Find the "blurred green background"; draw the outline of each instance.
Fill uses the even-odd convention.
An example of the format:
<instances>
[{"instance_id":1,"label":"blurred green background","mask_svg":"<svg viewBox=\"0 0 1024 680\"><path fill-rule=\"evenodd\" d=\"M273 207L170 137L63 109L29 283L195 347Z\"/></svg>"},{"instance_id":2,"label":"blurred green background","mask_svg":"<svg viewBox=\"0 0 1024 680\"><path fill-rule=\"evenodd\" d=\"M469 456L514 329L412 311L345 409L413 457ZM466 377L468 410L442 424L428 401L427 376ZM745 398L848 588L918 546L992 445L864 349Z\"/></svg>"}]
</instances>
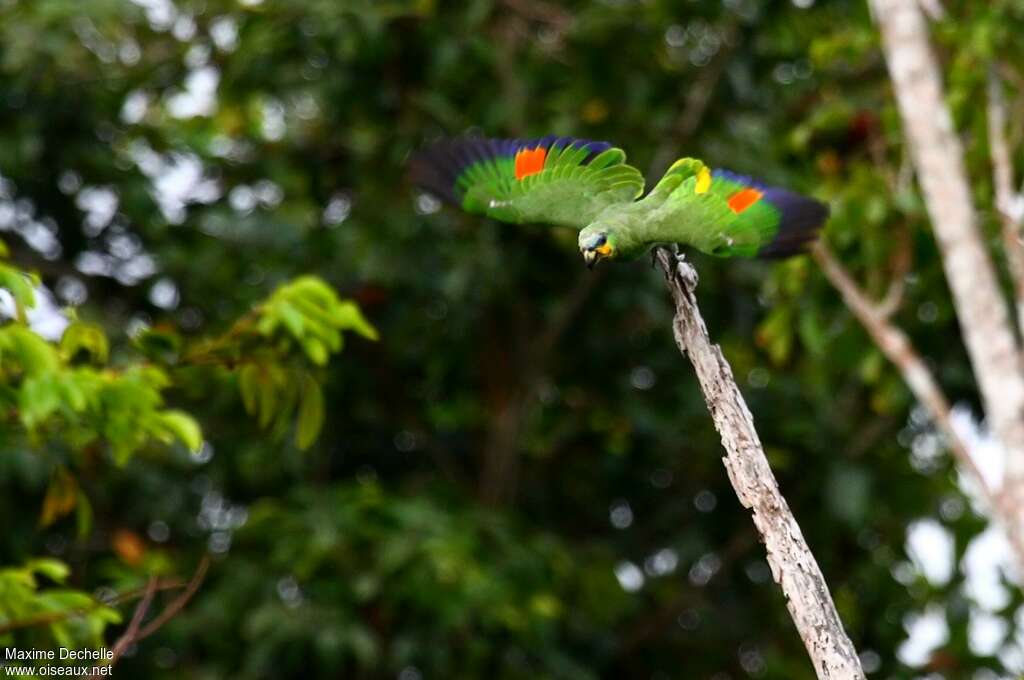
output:
<instances>
[{"instance_id":1,"label":"blurred green background","mask_svg":"<svg viewBox=\"0 0 1024 680\"><path fill-rule=\"evenodd\" d=\"M27 434L13 416L0 429L0 566L49 556L69 565L66 586L105 598L139 589L151 573L188 579L204 553L213 559L207 579L185 610L119 661L114 676L148 678L623 678L794 679L814 677L748 514L735 500L720 460L722 451L691 370L671 340L671 307L659 274L647 261L586 271L571 232L504 225L444 208L406 183L403 165L410 152L442 134L573 135L616 142L652 182L684 154L811 193L833 205L826 239L871 294L881 296L894 275L908 285L897 319L930 362L967 423L977 398L930 230L909 167L885 68L865 3L852 0L603 0L599 2L388 0L0 0L0 229L13 265L38 272L53 300L33 325L57 338L63 325L54 308L68 306L109 334L112 366L158 361L139 336L183 344L221 335L277 287L303 274L317 275L358 306L380 334L377 343L348 334L344 351L312 374L324 386L323 431L307 451L296 446L291 417L265 429L245 411L234 371L197 365L172 367L164 398L199 421L206 441L197 456L179 444L146 443L121 466L102 442L77 447L59 432ZM1004 581L999 540L961 489L946 450L903 384L808 257L774 264L696 256L700 305L746 396L780 484L831 586L837 607L871 677L994 680L1024 670L1019 591ZM948 2L934 29L980 205L991 206L983 97L988 60L1020 64L1024 10L1019 2ZM5 646L111 645L134 608L131 599L118 604L122 625L38 626L0 632ZM1011 81L1011 141L1022 141L1024 80ZM53 507L62 485L74 484L72 507Z\"/></svg>"}]
</instances>

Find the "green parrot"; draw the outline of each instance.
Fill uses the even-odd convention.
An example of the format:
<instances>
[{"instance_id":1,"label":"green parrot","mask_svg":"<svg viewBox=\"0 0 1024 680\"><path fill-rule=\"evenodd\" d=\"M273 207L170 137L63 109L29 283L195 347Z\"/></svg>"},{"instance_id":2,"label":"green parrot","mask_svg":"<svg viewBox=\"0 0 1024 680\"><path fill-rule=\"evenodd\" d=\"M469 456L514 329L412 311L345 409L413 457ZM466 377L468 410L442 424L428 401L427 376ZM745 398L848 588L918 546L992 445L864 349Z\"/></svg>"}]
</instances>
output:
<instances>
[{"instance_id":1,"label":"green parrot","mask_svg":"<svg viewBox=\"0 0 1024 680\"><path fill-rule=\"evenodd\" d=\"M699 160L686 157L675 162L651 191L641 199L645 183L640 171L625 163L626 154L609 143L549 135L540 139L527 140L466 137L441 140L414 155L410 163L411 177L421 188L471 213L483 214L506 223L543 223L579 229L578 245L588 268L602 260L626 260L638 258L656 244L681 244L720 257L732 256L779 258L804 252L830 214L827 206L813 199L724 170L712 170Z\"/></svg>"}]
</instances>

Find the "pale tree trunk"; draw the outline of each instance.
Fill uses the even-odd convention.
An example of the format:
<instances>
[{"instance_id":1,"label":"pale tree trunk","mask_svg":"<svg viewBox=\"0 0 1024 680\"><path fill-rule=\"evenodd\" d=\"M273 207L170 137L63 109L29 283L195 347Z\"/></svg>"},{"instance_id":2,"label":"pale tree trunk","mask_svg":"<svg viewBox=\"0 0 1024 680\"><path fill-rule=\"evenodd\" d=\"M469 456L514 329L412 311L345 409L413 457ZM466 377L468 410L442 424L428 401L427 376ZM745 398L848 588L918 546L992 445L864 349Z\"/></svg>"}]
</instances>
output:
<instances>
[{"instance_id":1,"label":"pale tree trunk","mask_svg":"<svg viewBox=\"0 0 1024 680\"><path fill-rule=\"evenodd\" d=\"M916 172L926 202L972 367L980 391L988 427L1005 451L1004 494L1018 521L1024 502L1024 380L1020 352L1010 321L1006 302L999 289L992 260L986 250L976 219L961 147L944 97L938 64L929 42L927 24L918 0L869 0L882 35L882 42Z\"/></svg>"},{"instance_id":2,"label":"pale tree trunk","mask_svg":"<svg viewBox=\"0 0 1024 680\"><path fill-rule=\"evenodd\" d=\"M1008 119L1006 102L1001 80L996 68L992 67L989 74L987 104L989 144L996 209L1002 226L1001 233L1009 273L1014 285L1014 292L1018 331L1024 338L1024 244L1021 240L1021 215L1019 205L1021 198L1014 189L1013 164L1006 129Z\"/></svg>"},{"instance_id":3,"label":"pale tree trunk","mask_svg":"<svg viewBox=\"0 0 1024 680\"><path fill-rule=\"evenodd\" d=\"M855 649L843 627L820 569L803 536L799 526L780 491L754 426L753 418L734 380L731 369L718 346L711 343L706 326L698 309L694 292L697 280L696 272L691 266L665 248L657 248L656 257L663 270L676 307L673 329L677 345L692 363L714 423L726 452L724 463L731 483L742 505L752 511L753 521L767 550L767 558L774 580L782 587L790 614L803 641L819 678L832 680L863 679L864 675Z\"/></svg>"}]
</instances>

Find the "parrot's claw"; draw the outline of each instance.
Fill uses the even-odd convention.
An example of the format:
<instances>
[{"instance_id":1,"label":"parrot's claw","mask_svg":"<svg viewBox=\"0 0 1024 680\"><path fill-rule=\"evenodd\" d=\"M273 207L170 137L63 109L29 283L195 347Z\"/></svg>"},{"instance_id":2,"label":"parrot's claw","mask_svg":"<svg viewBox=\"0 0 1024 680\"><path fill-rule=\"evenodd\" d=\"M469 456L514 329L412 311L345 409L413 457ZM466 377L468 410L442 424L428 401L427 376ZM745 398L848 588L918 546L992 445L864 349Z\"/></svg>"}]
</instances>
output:
<instances>
[{"instance_id":1,"label":"parrot's claw","mask_svg":"<svg viewBox=\"0 0 1024 680\"><path fill-rule=\"evenodd\" d=\"M695 268L688 264L681 255L677 260L676 268L679 276L684 282L689 290L692 292L696 287L698 282L698 276Z\"/></svg>"},{"instance_id":2,"label":"parrot's claw","mask_svg":"<svg viewBox=\"0 0 1024 680\"><path fill-rule=\"evenodd\" d=\"M672 253L676 260L683 260L684 256L680 248L678 243L671 243L665 245ZM652 269L657 266L657 254L658 246L654 246L650 251Z\"/></svg>"}]
</instances>

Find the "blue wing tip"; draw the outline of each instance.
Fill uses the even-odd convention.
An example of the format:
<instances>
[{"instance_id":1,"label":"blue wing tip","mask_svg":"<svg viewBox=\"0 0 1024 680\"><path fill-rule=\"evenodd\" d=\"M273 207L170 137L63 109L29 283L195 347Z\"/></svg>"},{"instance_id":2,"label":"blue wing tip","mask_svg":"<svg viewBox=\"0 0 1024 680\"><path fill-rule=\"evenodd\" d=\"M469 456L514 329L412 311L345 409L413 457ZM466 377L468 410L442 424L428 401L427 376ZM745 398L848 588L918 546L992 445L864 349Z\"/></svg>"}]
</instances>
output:
<instances>
[{"instance_id":1,"label":"blue wing tip","mask_svg":"<svg viewBox=\"0 0 1024 680\"><path fill-rule=\"evenodd\" d=\"M779 259L806 252L810 245L814 242L829 216L830 210L828 205L812 198L784 189L774 187L754 178L724 169L715 169L712 174L731 182L756 189L763 192L763 199L775 207L780 212L780 222L774 239L758 252L758 257L769 259Z\"/></svg>"},{"instance_id":2,"label":"blue wing tip","mask_svg":"<svg viewBox=\"0 0 1024 680\"><path fill-rule=\"evenodd\" d=\"M830 215L830 209L828 205L814 199L781 189L770 188L765 191L764 198L781 211L781 217L777 233L774 239L758 252L758 257L774 259L805 253L815 240Z\"/></svg>"}]
</instances>

